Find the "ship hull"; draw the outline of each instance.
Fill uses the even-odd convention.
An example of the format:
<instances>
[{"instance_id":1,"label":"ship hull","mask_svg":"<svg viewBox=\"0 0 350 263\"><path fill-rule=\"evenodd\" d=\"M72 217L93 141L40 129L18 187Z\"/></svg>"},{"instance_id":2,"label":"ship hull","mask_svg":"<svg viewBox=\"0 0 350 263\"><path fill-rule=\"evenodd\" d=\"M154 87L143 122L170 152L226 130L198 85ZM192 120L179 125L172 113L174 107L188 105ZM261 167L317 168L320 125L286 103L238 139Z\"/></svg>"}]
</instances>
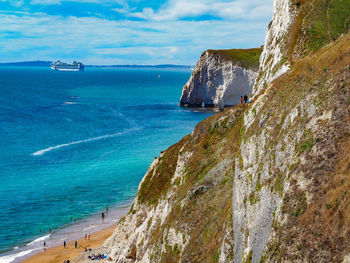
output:
<instances>
[{"instance_id":1,"label":"ship hull","mask_svg":"<svg viewBox=\"0 0 350 263\"><path fill-rule=\"evenodd\" d=\"M53 70L58 71L70 71L73 72L82 71L85 69L72 69L58 68L52 68Z\"/></svg>"},{"instance_id":2,"label":"ship hull","mask_svg":"<svg viewBox=\"0 0 350 263\"><path fill-rule=\"evenodd\" d=\"M57 71L69 71L71 72L84 71L84 64L75 62L72 64L63 63L59 61L51 65L51 69Z\"/></svg>"}]
</instances>

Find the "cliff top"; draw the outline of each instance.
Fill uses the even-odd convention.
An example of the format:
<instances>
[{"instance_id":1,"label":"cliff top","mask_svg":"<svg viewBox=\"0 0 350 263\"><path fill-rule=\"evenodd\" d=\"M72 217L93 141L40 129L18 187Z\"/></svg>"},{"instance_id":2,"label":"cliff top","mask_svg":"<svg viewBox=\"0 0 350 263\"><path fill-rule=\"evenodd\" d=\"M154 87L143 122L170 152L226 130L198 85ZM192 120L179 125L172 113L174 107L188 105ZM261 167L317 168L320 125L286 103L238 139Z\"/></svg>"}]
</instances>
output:
<instances>
[{"instance_id":1,"label":"cliff top","mask_svg":"<svg viewBox=\"0 0 350 263\"><path fill-rule=\"evenodd\" d=\"M208 50L209 53L217 55L229 60L230 60L246 68L251 68L258 69L259 67L259 62L260 56L263 50L262 46L261 48L244 49L239 49L217 50Z\"/></svg>"},{"instance_id":2,"label":"cliff top","mask_svg":"<svg viewBox=\"0 0 350 263\"><path fill-rule=\"evenodd\" d=\"M350 29L350 0L334 0L330 1L316 0L312 1L302 0L291 0L292 6L298 14L289 33L287 46L288 50L289 59L298 58L303 57L338 39L342 34L347 33Z\"/></svg>"},{"instance_id":3,"label":"cliff top","mask_svg":"<svg viewBox=\"0 0 350 263\"><path fill-rule=\"evenodd\" d=\"M350 219L350 191L349 161L350 147L349 120L350 90L349 83L350 33L328 46L296 62L292 70L275 80L264 96L258 97L259 102L229 108L199 123L193 132L168 149L154 162L140 186L137 199L126 218L122 219L109 246L123 250L115 250L117 256L133 258L137 263L149 257L151 262L207 262L207 258L214 262L296 262L302 260L311 262L316 258L321 262L341 262L349 249ZM243 250L251 244L251 251L246 255ZM267 223L259 229L252 227L263 222ZM239 220L242 213L245 217ZM250 117L252 122L248 125Z\"/></svg>"}]
</instances>

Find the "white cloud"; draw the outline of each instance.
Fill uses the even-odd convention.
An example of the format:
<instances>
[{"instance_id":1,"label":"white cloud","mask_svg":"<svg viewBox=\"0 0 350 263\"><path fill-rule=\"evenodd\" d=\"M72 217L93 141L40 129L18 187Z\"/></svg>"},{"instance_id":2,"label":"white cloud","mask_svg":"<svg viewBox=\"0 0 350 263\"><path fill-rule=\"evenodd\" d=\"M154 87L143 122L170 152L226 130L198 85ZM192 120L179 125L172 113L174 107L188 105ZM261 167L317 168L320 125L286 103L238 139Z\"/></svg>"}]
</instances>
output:
<instances>
[{"instance_id":1,"label":"white cloud","mask_svg":"<svg viewBox=\"0 0 350 263\"><path fill-rule=\"evenodd\" d=\"M128 5L126 0L32 0L30 3L30 4L35 5L59 5L63 3L61 2L66 2L85 3L95 3L99 4L110 3L116 3L124 7L125 7ZM23 0L0 0L1 3L1 1L3 2L10 1L8 2L19 1L23 2Z\"/></svg>"},{"instance_id":2,"label":"white cloud","mask_svg":"<svg viewBox=\"0 0 350 263\"><path fill-rule=\"evenodd\" d=\"M266 28L272 13L272 1L268 13L268 19L236 20L225 19L221 20L203 21L163 20L161 23L155 19L144 21L122 20L116 21L94 17L70 17L54 16L41 13L11 12L0 12L0 46L1 62L10 61L45 59L80 60L88 64L162 64L166 63L183 64L194 64L202 51L207 49L238 48L246 48L258 46L263 44ZM158 12L150 11L150 16L157 16L169 7L163 6ZM250 14L263 12L256 6L250 10ZM232 12L228 10L222 10L222 17ZM171 12L173 18L177 17L178 13L173 10ZM200 13L205 9L207 0L203 0L204 4ZM244 9L248 6L244 4L240 9ZM196 15L198 10L191 14ZM199 4L196 0L194 4Z\"/></svg>"},{"instance_id":3,"label":"white cloud","mask_svg":"<svg viewBox=\"0 0 350 263\"><path fill-rule=\"evenodd\" d=\"M25 0L6 0L2 2L8 2L12 5L18 7L22 5L23 5L24 1Z\"/></svg>"},{"instance_id":4,"label":"white cloud","mask_svg":"<svg viewBox=\"0 0 350 263\"><path fill-rule=\"evenodd\" d=\"M217 1L217 2L210 0L193 0L189 2L188 0L170 0L165 4L156 12L151 8L144 8L142 12L129 13L130 16L147 20L160 21L167 21L176 20L184 18L193 18L205 15L209 15L229 20L244 19L263 19L267 16L271 17L272 5L273 0L253 0Z\"/></svg>"},{"instance_id":5,"label":"white cloud","mask_svg":"<svg viewBox=\"0 0 350 263\"><path fill-rule=\"evenodd\" d=\"M59 0L32 0L31 3L33 5L60 5L61 3L61 1Z\"/></svg>"}]
</instances>

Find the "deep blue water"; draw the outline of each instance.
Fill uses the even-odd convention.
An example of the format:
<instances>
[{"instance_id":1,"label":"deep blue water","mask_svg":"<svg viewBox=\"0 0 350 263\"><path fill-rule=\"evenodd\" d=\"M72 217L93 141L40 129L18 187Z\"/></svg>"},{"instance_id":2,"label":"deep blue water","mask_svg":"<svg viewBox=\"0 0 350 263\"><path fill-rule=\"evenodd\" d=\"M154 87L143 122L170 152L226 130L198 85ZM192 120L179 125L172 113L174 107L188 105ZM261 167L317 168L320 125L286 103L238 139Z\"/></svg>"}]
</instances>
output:
<instances>
[{"instance_id":1,"label":"deep blue water","mask_svg":"<svg viewBox=\"0 0 350 263\"><path fill-rule=\"evenodd\" d=\"M189 133L198 122L212 114L183 109L177 106L183 85L188 79L191 72L184 70L100 69L88 69L84 72L57 72L44 68L0 68L0 209L1 213L0 228L0 253L9 250L16 246L22 246L37 237L40 228L43 235L51 229L61 228L71 223L71 217L81 219L103 209L106 205L113 206L135 197L138 185L154 157Z\"/></svg>"}]
</instances>

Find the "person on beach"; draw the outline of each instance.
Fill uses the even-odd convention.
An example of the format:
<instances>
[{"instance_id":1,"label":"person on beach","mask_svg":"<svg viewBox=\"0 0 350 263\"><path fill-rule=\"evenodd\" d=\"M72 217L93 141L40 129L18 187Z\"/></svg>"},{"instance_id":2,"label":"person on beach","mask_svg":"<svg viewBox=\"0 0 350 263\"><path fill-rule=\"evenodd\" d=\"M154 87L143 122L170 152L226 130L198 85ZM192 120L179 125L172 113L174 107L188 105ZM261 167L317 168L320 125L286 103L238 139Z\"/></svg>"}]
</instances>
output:
<instances>
[{"instance_id":1,"label":"person on beach","mask_svg":"<svg viewBox=\"0 0 350 263\"><path fill-rule=\"evenodd\" d=\"M44 241L43 246L46 247L46 241Z\"/></svg>"},{"instance_id":2,"label":"person on beach","mask_svg":"<svg viewBox=\"0 0 350 263\"><path fill-rule=\"evenodd\" d=\"M102 212L102 220L104 220L105 216L104 212Z\"/></svg>"},{"instance_id":3,"label":"person on beach","mask_svg":"<svg viewBox=\"0 0 350 263\"><path fill-rule=\"evenodd\" d=\"M77 248L78 243L79 242L75 241L75 248Z\"/></svg>"},{"instance_id":4,"label":"person on beach","mask_svg":"<svg viewBox=\"0 0 350 263\"><path fill-rule=\"evenodd\" d=\"M90 240L90 232L88 235L88 240Z\"/></svg>"},{"instance_id":5,"label":"person on beach","mask_svg":"<svg viewBox=\"0 0 350 263\"><path fill-rule=\"evenodd\" d=\"M87 240L87 234L85 234L85 240Z\"/></svg>"},{"instance_id":6,"label":"person on beach","mask_svg":"<svg viewBox=\"0 0 350 263\"><path fill-rule=\"evenodd\" d=\"M66 248L66 241L64 241L63 246L64 244L64 248Z\"/></svg>"},{"instance_id":7,"label":"person on beach","mask_svg":"<svg viewBox=\"0 0 350 263\"><path fill-rule=\"evenodd\" d=\"M108 213L108 204L106 207L106 213Z\"/></svg>"},{"instance_id":8,"label":"person on beach","mask_svg":"<svg viewBox=\"0 0 350 263\"><path fill-rule=\"evenodd\" d=\"M243 104L244 103L243 96L240 96L240 104Z\"/></svg>"}]
</instances>

